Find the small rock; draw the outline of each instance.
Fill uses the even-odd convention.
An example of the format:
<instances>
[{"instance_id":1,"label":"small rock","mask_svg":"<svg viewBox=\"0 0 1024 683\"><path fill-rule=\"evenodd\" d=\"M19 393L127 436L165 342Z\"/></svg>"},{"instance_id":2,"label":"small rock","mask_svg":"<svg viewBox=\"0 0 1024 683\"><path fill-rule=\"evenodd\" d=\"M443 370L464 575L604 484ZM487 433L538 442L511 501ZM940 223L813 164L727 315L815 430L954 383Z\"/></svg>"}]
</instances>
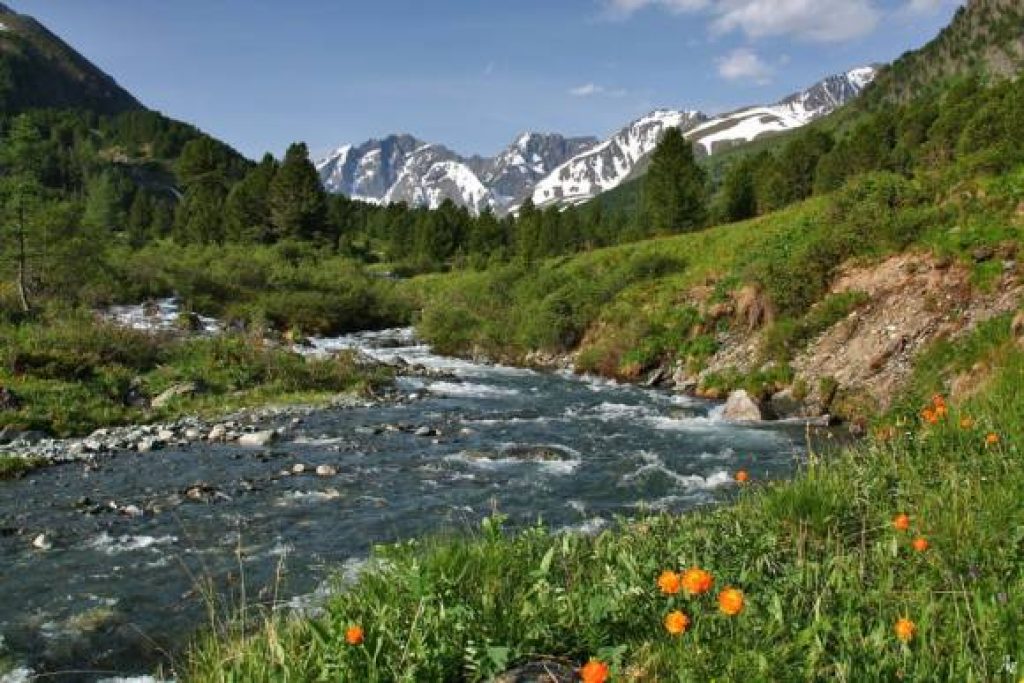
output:
<instances>
[{"instance_id":1,"label":"small rock","mask_svg":"<svg viewBox=\"0 0 1024 683\"><path fill-rule=\"evenodd\" d=\"M32 546L37 549L45 551L52 548L52 544L49 540L44 534L40 533L34 538L32 542Z\"/></svg>"},{"instance_id":2,"label":"small rock","mask_svg":"<svg viewBox=\"0 0 1024 683\"><path fill-rule=\"evenodd\" d=\"M136 450L140 453L145 453L161 449L165 446L165 442L160 439L152 437L148 437L143 439L136 444Z\"/></svg>"},{"instance_id":3,"label":"small rock","mask_svg":"<svg viewBox=\"0 0 1024 683\"><path fill-rule=\"evenodd\" d=\"M647 388L651 388L659 386L663 384L670 378L668 369L664 366L652 371L642 385Z\"/></svg>"},{"instance_id":4,"label":"small rock","mask_svg":"<svg viewBox=\"0 0 1024 683\"><path fill-rule=\"evenodd\" d=\"M305 473L305 465L301 463L296 463L291 469L292 474L296 474L297 475Z\"/></svg>"},{"instance_id":5,"label":"small rock","mask_svg":"<svg viewBox=\"0 0 1024 683\"><path fill-rule=\"evenodd\" d=\"M176 435L174 431L167 429L161 429L156 433L157 438L163 441L168 442L175 440Z\"/></svg>"},{"instance_id":6,"label":"small rock","mask_svg":"<svg viewBox=\"0 0 1024 683\"><path fill-rule=\"evenodd\" d=\"M761 421L767 418L766 413L760 404L756 401L744 390L736 390L730 394L724 408L723 417L728 420L735 421Z\"/></svg>"},{"instance_id":7,"label":"small rock","mask_svg":"<svg viewBox=\"0 0 1024 683\"><path fill-rule=\"evenodd\" d=\"M210 441L225 441L227 434L227 428L222 424L217 424L212 427L206 438Z\"/></svg>"},{"instance_id":8,"label":"small rock","mask_svg":"<svg viewBox=\"0 0 1024 683\"><path fill-rule=\"evenodd\" d=\"M420 437L426 437L437 436L438 432L434 429L426 426L422 426L414 431L414 435Z\"/></svg>"},{"instance_id":9,"label":"small rock","mask_svg":"<svg viewBox=\"0 0 1024 683\"><path fill-rule=\"evenodd\" d=\"M130 517L140 517L144 514L143 510L134 504L131 504L120 508L119 512L124 515Z\"/></svg>"},{"instance_id":10,"label":"small rock","mask_svg":"<svg viewBox=\"0 0 1024 683\"><path fill-rule=\"evenodd\" d=\"M241 435L238 439L239 445L248 446L263 447L274 443L278 438L277 432L273 430L264 430Z\"/></svg>"},{"instance_id":11,"label":"small rock","mask_svg":"<svg viewBox=\"0 0 1024 683\"><path fill-rule=\"evenodd\" d=\"M185 439L189 441L196 441L201 439L202 435L201 431L197 428L188 428L184 433Z\"/></svg>"},{"instance_id":12,"label":"small rock","mask_svg":"<svg viewBox=\"0 0 1024 683\"><path fill-rule=\"evenodd\" d=\"M322 464L316 467L316 475L323 477L331 477L337 475L337 469L330 465Z\"/></svg>"},{"instance_id":13,"label":"small rock","mask_svg":"<svg viewBox=\"0 0 1024 683\"><path fill-rule=\"evenodd\" d=\"M995 253L993 248L986 246L975 248L972 253L972 257L976 263L980 263L988 261L994 257Z\"/></svg>"}]
</instances>

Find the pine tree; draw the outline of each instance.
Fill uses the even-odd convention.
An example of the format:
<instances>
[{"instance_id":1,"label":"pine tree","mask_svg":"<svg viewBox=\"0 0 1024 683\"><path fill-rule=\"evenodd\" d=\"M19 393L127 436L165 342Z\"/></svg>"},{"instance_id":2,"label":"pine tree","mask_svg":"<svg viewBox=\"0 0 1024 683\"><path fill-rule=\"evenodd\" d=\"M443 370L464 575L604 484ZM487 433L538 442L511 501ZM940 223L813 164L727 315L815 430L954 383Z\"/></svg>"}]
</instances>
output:
<instances>
[{"instance_id":1,"label":"pine tree","mask_svg":"<svg viewBox=\"0 0 1024 683\"><path fill-rule=\"evenodd\" d=\"M326 197L315 168L309 160L306 144L297 143L290 146L281 165L270 184L269 197L270 215L276 238L325 241L331 237L328 233Z\"/></svg>"},{"instance_id":2,"label":"pine tree","mask_svg":"<svg viewBox=\"0 0 1024 683\"><path fill-rule=\"evenodd\" d=\"M696 163L691 145L677 128L670 128L663 136L652 156L650 168L644 182L643 210L654 234L666 234L694 230L703 226L707 218L707 197L705 172Z\"/></svg>"},{"instance_id":3,"label":"pine tree","mask_svg":"<svg viewBox=\"0 0 1024 683\"><path fill-rule=\"evenodd\" d=\"M153 221L153 203L149 194L144 189L140 189L136 192L128 213L127 224L129 243L134 247L140 247L148 241L150 231Z\"/></svg>"},{"instance_id":4,"label":"pine tree","mask_svg":"<svg viewBox=\"0 0 1024 683\"><path fill-rule=\"evenodd\" d=\"M229 241L240 242L256 242L267 243L271 241L274 234L268 197L271 184L278 169L278 162L268 153L258 165L252 168L242 180L234 185L228 196L225 208L226 236Z\"/></svg>"},{"instance_id":5,"label":"pine tree","mask_svg":"<svg viewBox=\"0 0 1024 683\"><path fill-rule=\"evenodd\" d=\"M757 158L744 158L730 165L723 180L721 191L721 206L722 218L729 222L739 221L755 216L757 212L757 199L755 187L755 170L757 166Z\"/></svg>"}]
</instances>

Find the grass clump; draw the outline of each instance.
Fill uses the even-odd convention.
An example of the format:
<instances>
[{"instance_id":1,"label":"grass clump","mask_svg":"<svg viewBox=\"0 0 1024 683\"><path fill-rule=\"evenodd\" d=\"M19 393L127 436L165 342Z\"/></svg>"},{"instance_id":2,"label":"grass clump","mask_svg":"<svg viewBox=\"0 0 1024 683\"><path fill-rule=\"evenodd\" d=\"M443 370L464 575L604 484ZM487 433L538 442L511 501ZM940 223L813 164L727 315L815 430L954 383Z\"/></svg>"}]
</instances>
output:
<instances>
[{"instance_id":1,"label":"grass clump","mask_svg":"<svg viewBox=\"0 0 1024 683\"><path fill-rule=\"evenodd\" d=\"M362 366L353 355L344 354L322 359L305 358L287 349L265 345L261 340L239 335L227 335L214 338L191 338L173 334L154 334L126 329L97 320L90 313L63 313L33 321L0 325L0 384L18 396L19 408L0 412L0 425L41 430L59 436L85 435L97 427L170 418L190 412L218 413L266 402L317 402L337 393L374 391L390 380L390 373L382 368ZM180 397L163 407L150 409L132 396L155 397L167 388L182 382L193 382L199 390L193 395Z\"/></svg>"},{"instance_id":2,"label":"grass clump","mask_svg":"<svg viewBox=\"0 0 1024 683\"><path fill-rule=\"evenodd\" d=\"M815 455L791 483L748 483L732 504L677 517L667 515L632 521L594 537L551 533L539 527L504 534L500 518L488 519L474 536L418 541L378 549L370 569L353 587L333 597L322 616L311 621L276 614L256 631L233 628L203 640L183 665L184 681L356 680L360 681L485 680L508 667L541 656L561 657L578 665L595 658L609 665L615 680L878 680L1014 680L1010 672L1024 661L1024 481L1019 448L1024 432L1024 351L1005 338L988 352L999 354L1000 363L983 392L959 403L919 395L874 439L824 460ZM715 583L709 592L691 596L658 579L667 572L683 572L681 585L688 586L687 568L709 571ZM346 642L346 632L358 625L364 637L357 645ZM956 347L963 351L983 343L976 335ZM928 368L921 368L916 387L927 386ZM742 604L736 594L718 595L728 586L742 591Z\"/></svg>"}]
</instances>

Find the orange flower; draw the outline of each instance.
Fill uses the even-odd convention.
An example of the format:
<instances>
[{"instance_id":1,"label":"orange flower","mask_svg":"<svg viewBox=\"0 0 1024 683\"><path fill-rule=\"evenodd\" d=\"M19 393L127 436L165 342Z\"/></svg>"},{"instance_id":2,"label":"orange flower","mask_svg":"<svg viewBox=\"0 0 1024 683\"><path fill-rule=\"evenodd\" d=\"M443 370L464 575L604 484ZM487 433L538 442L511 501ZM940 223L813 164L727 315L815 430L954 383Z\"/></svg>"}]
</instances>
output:
<instances>
[{"instance_id":1,"label":"orange flower","mask_svg":"<svg viewBox=\"0 0 1024 683\"><path fill-rule=\"evenodd\" d=\"M729 587L720 592L718 596L718 602L720 611L729 616L736 616L744 609L744 595L741 590Z\"/></svg>"},{"instance_id":2,"label":"orange flower","mask_svg":"<svg viewBox=\"0 0 1024 683\"><path fill-rule=\"evenodd\" d=\"M932 404L937 407L941 406L945 407L946 403L945 398L940 394L935 394L932 398Z\"/></svg>"},{"instance_id":3,"label":"orange flower","mask_svg":"<svg viewBox=\"0 0 1024 683\"><path fill-rule=\"evenodd\" d=\"M689 617L679 610L668 613L664 619L664 628L672 635L680 635L684 633L690 625L690 621Z\"/></svg>"},{"instance_id":4,"label":"orange flower","mask_svg":"<svg viewBox=\"0 0 1024 683\"><path fill-rule=\"evenodd\" d=\"M352 646L357 646L363 644L365 635L363 628L357 625L351 625L346 630L345 637L346 643Z\"/></svg>"},{"instance_id":5,"label":"orange flower","mask_svg":"<svg viewBox=\"0 0 1024 683\"><path fill-rule=\"evenodd\" d=\"M896 636L899 640L905 643L909 642L914 636L917 630L916 624L912 621L906 618L899 618L895 624L894 628Z\"/></svg>"},{"instance_id":6,"label":"orange flower","mask_svg":"<svg viewBox=\"0 0 1024 683\"><path fill-rule=\"evenodd\" d=\"M737 483L744 484L749 481L750 477L747 471L743 470L738 470L735 475L735 480Z\"/></svg>"},{"instance_id":7,"label":"orange flower","mask_svg":"<svg viewBox=\"0 0 1024 683\"><path fill-rule=\"evenodd\" d=\"M937 418L944 418L948 412L947 408L945 404L937 405L934 410Z\"/></svg>"},{"instance_id":8,"label":"orange flower","mask_svg":"<svg viewBox=\"0 0 1024 683\"><path fill-rule=\"evenodd\" d=\"M608 665L598 660L592 659L579 669L579 673L582 683L605 683L608 679L610 674Z\"/></svg>"},{"instance_id":9,"label":"orange flower","mask_svg":"<svg viewBox=\"0 0 1024 683\"><path fill-rule=\"evenodd\" d=\"M921 411L921 416L923 420L929 424L933 425L938 423L939 419L936 412L933 408L926 408Z\"/></svg>"},{"instance_id":10,"label":"orange flower","mask_svg":"<svg viewBox=\"0 0 1024 683\"><path fill-rule=\"evenodd\" d=\"M960 419L959 424L962 430L967 430L972 429L975 423L971 417L965 416Z\"/></svg>"},{"instance_id":11,"label":"orange flower","mask_svg":"<svg viewBox=\"0 0 1024 683\"><path fill-rule=\"evenodd\" d=\"M922 537L918 537L913 540L912 545L915 551L922 553L929 549L930 544L926 538Z\"/></svg>"},{"instance_id":12,"label":"orange flower","mask_svg":"<svg viewBox=\"0 0 1024 683\"><path fill-rule=\"evenodd\" d=\"M686 569L682 576L682 587L688 594L692 596L705 594L713 588L714 580L710 573L697 567Z\"/></svg>"},{"instance_id":13,"label":"orange flower","mask_svg":"<svg viewBox=\"0 0 1024 683\"><path fill-rule=\"evenodd\" d=\"M679 574L670 570L666 570L661 573L657 580L657 584L663 594L670 595L675 595L681 590L681 580Z\"/></svg>"},{"instance_id":14,"label":"orange flower","mask_svg":"<svg viewBox=\"0 0 1024 683\"><path fill-rule=\"evenodd\" d=\"M910 519L908 515L904 514L898 514L893 520L892 524L894 528L898 531L908 531L910 524Z\"/></svg>"},{"instance_id":15,"label":"orange flower","mask_svg":"<svg viewBox=\"0 0 1024 683\"><path fill-rule=\"evenodd\" d=\"M994 433L989 433L985 438L985 444L988 446L993 446L998 444L1000 440L999 434Z\"/></svg>"}]
</instances>

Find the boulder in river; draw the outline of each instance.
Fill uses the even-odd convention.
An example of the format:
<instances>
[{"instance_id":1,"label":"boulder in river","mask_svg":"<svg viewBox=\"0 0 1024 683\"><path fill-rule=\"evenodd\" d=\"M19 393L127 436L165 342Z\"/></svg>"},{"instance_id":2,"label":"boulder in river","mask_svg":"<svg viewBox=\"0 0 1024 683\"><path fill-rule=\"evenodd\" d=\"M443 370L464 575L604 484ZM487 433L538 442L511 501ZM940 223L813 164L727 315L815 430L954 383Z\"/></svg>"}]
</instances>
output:
<instances>
[{"instance_id":1,"label":"boulder in river","mask_svg":"<svg viewBox=\"0 0 1024 683\"><path fill-rule=\"evenodd\" d=\"M40 533L33 539L32 544L33 547L39 550L45 551L52 548L52 544L48 538L44 534Z\"/></svg>"},{"instance_id":2,"label":"boulder in river","mask_svg":"<svg viewBox=\"0 0 1024 683\"><path fill-rule=\"evenodd\" d=\"M278 438L277 432L273 430L264 430L255 432L243 434L238 438L238 444L244 446L265 447L275 442Z\"/></svg>"},{"instance_id":3,"label":"boulder in river","mask_svg":"<svg viewBox=\"0 0 1024 683\"><path fill-rule=\"evenodd\" d=\"M770 414L762 404L754 399L744 390L737 390L730 393L724 408L723 417L728 420L735 421L761 421L770 418Z\"/></svg>"},{"instance_id":4,"label":"boulder in river","mask_svg":"<svg viewBox=\"0 0 1024 683\"><path fill-rule=\"evenodd\" d=\"M331 477L337 475L337 469L330 465L322 464L316 467L316 475L323 477Z\"/></svg>"},{"instance_id":5,"label":"boulder in river","mask_svg":"<svg viewBox=\"0 0 1024 683\"><path fill-rule=\"evenodd\" d=\"M214 442L226 440L227 434L227 429L225 425L221 424L215 424L210 430L207 436L207 440Z\"/></svg>"}]
</instances>

